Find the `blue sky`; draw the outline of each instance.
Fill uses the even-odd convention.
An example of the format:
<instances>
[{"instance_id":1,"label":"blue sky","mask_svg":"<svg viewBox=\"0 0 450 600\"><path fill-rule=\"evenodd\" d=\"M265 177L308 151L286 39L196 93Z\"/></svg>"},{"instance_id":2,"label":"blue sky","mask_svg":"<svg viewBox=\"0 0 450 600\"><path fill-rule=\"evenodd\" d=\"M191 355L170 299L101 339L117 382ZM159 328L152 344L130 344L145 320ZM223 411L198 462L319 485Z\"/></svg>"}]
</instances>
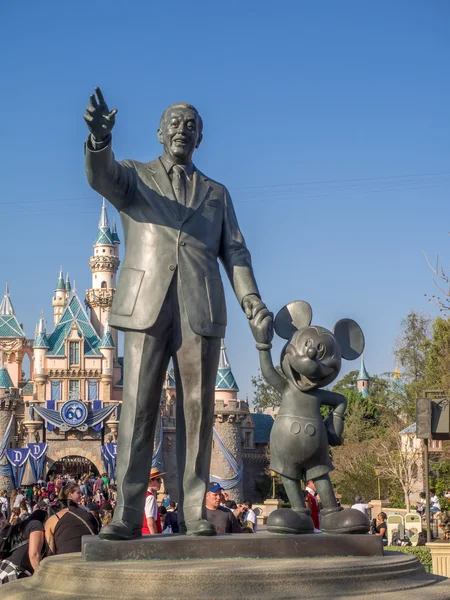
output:
<instances>
[{"instance_id":1,"label":"blue sky","mask_svg":"<svg viewBox=\"0 0 450 600\"><path fill-rule=\"evenodd\" d=\"M448 230L450 170L449 119L450 82L448 73L450 5L446 0L351 1L215 2L148 1L71 3L42 0L38 3L2 3L0 8L2 72L0 170L0 209L2 254L0 282L9 281L16 312L30 338L42 307L51 325L51 299L60 263L75 281L81 298L90 284L89 260L102 201L86 184L82 146L87 133L82 115L94 86L100 85L111 108L119 108L113 142L117 157L151 160L161 151L155 133L160 115L169 102L187 101L196 105L205 121L204 140L194 159L200 169L229 187L250 250L263 299L274 313L291 300L304 299L312 304L315 323L331 328L336 320L348 315L360 323L366 335L366 365L371 374L393 370L392 347L402 318L412 308L437 314L423 294L435 292L423 250L450 266ZM226 284L229 311L228 354L243 397L251 392L250 376L258 370L258 358L245 318ZM281 342L273 346L277 360ZM343 372L358 365L345 364Z\"/></svg>"}]
</instances>

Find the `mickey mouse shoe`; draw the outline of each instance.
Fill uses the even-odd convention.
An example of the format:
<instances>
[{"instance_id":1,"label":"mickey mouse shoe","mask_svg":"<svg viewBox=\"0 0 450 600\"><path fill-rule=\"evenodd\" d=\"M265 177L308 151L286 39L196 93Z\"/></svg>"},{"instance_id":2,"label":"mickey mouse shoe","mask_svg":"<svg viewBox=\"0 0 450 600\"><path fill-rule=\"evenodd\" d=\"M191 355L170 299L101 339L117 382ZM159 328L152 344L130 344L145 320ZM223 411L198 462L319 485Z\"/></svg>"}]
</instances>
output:
<instances>
[{"instance_id":1,"label":"mickey mouse shoe","mask_svg":"<svg viewBox=\"0 0 450 600\"><path fill-rule=\"evenodd\" d=\"M328 533L361 534L365 534L369 532L370 528L369 520L365 514L358 510L354 509L346 509L338 508L336 509L326 509L321 511L321 528L323 532Z\"/></svg>"},{"instance_id":2,"label":"mickey mouse shoe","mask_svg":"<svg viewBox=\"0 0 450 600\"><path fill-rule=\"evenodd\" d=\"M314 525L310 515L310 511L305 508L305 512L297 512L288 508L284 508L273 511L269 516L267 522L268 531L272 533L283 534L299 534L314 533Z\"/></svg>"}]
</instances>

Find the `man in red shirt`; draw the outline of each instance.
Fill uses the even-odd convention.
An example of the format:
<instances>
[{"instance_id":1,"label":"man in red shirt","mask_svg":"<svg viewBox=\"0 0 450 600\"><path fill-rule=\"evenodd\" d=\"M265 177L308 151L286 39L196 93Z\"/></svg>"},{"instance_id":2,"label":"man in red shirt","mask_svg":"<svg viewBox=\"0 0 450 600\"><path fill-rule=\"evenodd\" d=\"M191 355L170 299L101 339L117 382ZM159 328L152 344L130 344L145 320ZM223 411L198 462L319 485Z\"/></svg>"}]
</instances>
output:
<instances>
[{"instance_id":1,"label":"man in red shirt","mask_svg":"<svg viewBox=\"0 0 450 600\"><path fill-rule=\"evenodd\" d=\"M319 510L318 503L316 497L316 489L313 481L309 480L305 489L308 493L310 503L311 517L313 521L315 530L321 530L320 523Z\"/></svg>"},{"instance_id":2,"label":"man in red shirt","mask_svg":"<svg viewBox=\"0 0 450 600\"><path fill-rule=\"evenodd\" d=\"M146 496L142 533L143 535L154 534L162 534L162 528L161 521L157 502L157 492L160 490L162 482L162 476L167 473L160 473L157 467L152 467L150 474Z\"/></svg>"}]
</instances>

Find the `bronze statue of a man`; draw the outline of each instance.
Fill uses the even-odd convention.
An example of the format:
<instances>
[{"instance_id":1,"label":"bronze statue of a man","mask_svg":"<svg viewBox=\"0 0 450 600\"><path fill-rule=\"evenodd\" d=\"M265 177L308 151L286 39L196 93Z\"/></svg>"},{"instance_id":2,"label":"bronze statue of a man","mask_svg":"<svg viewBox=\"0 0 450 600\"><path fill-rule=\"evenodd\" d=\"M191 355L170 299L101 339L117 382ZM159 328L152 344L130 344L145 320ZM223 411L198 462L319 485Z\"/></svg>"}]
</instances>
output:
<instances>
[{"instance_id":1,"label":"bronze statue of a man","mask_svg":"<svg viewBox=\"0 0 450 600\"><path fill-rule=\"evenodd\" d=\"M192 535L215 535L214 527L205 520L204 498L209 475L214 409L214 392L221 342L227 322L224 293L217 258L221 260L238 300L250 320L262 311L269 313L260 297L253 272L250 255L239 227L231 199L226 188L201 173L192 162L192 155L201 142L203 123L198 111L190 104L180 103L168 107L161 117L158 137L164 149L161 157L148 163L132 160L116 161L111 148L111 135L117 110L109 111L100 89L96 87L96 96L92 95L84 118L90 131L85 147L86 173L90 185L119 211L125 236L125 256L112 306L110 325L125 332L124 361L125 371L122 409L119 428L117 470L118 496L113 522L102 529L101 537L108 539L131 539L141 535L146 486L151 465L154 434L163 382L170 358L173 359L177 392L177 463L180 489L179 518L182 531Z\"/></svg>"}]
</instances>

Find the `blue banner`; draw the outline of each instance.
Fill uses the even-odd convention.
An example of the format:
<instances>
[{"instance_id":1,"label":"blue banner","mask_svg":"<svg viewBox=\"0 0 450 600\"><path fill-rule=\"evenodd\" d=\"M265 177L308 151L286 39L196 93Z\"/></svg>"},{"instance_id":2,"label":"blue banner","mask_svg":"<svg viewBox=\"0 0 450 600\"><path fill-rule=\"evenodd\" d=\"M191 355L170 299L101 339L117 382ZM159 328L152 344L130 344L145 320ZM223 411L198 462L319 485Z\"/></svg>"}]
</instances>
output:
<instances>
[{"instance_id":1,"label":"blue banner","mask_svg":"<svg viewBox=\"0 0 450 600\"><path fill-rule=\"evenodd\" d=\"M108 443L104 446L105 450L105 457L108 462L109 470L109 475L110 479L115 480L117 449L117 444L113 443Z\"/></svg>"},{"instance_id":2,"label":"blue banner","mask_svg":"<svg viewBox=\"0 0 450 600\"><path fill-rule=\"evenodd\" d=\"M48 447L47 443L29 443L28 447L30 451L30 464L33 474L34 482L36 482L42 477L44 473L44 469L46 458L46 454Z\"/></svg>"},{"instance_id":3,"label":"blue banner","mask_svg":"<svg viewBox=\"0 0 450 600\"><path fill-rule=\"evenodd\" d=\"M102 401L97 399L98 400L93 400L93 409L94 411L102 408L103 407L103 403ZM103 427L103 421L97 425L93 426L93 429L98 432L99 431L101 431Z\"/></svg>"},{"instance_id":4,"label":"blue banner","mask_svg":"<svg viewBox=\"0 0 450 600\"><path fill-rule=\"evenodd\" d=\"M55 410L55 404L56 404L55 400L47 400L46 403L46 408L50 410ZM49 431L53 431L55 428L55 426L49 422L47 420L46 422L46 426L48 430ZM53 393L53 387L52 388L52 395ZM52 384L53 385L53 381Z\"/></svg>"},{"instance_id":5,"label":"blue banner","mask_svg":"<svg viewBox=\"0 0 450 600\"><path fill-rule=\"evenodd\" d=\"M27 462L30 452L29 447L25 448L21 448L7 449L6 454L8 460L11 466L11 472L13 483L15 489L20 488L23 478Z\"/></svg>"}]
</instances>

